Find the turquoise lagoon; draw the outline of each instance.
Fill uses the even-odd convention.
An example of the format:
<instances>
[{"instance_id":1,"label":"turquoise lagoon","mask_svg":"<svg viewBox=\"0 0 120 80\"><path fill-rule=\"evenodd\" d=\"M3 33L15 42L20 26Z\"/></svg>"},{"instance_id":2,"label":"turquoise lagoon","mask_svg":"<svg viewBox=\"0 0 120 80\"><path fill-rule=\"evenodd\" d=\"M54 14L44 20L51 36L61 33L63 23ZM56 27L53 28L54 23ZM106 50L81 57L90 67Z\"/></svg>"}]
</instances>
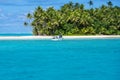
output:
<instances>
[{"instance_id":1,"label":"turquoise lagoon","mask_svg":"<svg viewBox=\"0 0 120 80\"><path fill-rule=\"evenodd\" d=\"M81 39L79 40L64 40L60 41L44 40L4 40L0 40L0 80L120 80L120 39Z\"/></svg>"}]
</instances>

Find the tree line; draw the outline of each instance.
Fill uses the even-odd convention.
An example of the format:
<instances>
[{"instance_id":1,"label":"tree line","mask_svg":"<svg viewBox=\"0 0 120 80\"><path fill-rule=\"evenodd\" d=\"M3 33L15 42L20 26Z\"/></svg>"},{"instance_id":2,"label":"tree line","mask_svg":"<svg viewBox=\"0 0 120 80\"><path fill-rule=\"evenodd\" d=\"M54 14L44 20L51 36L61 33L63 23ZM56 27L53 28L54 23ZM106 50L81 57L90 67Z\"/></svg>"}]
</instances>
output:
<instances>
[{"instance_id":1,"label":"tree line","mask_svg":"<svg viewBox=\"0 0 120 80\"><path fill-rule=\"evenodd\" d=\"M84 4L75 3L71 2L68 3L63 5L60 9L55 9L54 7L50 7L46 9L41 8L43 7L38 6L33 13L29 13L28 12L27 17L30 21L31 22L24 22L24 25L26 25L30 24L32 27L34 36L35 35L56 35L60 34L65 35L120 35L120 7L118 6L113 6L112 2L111 1L107 2L107 5L101 5L101 7L97 8L92 8L93 2L94 1L90 0L89 2L89 6L90 4L91 8L87 9L86 10Z\"/></svg>"}]
</instances>

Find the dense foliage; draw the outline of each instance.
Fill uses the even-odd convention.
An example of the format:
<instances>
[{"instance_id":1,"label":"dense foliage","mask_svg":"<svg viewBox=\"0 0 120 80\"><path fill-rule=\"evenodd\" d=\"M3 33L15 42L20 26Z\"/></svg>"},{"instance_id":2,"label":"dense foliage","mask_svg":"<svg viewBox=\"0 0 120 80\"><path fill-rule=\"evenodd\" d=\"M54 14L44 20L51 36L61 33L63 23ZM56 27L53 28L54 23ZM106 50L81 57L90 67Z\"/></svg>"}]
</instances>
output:
<instances>
[{"instance_id":1,"label":"dense foliage","mask_svg":"<svg viewBox=\"0 0 120 80\"><path fill-rule=\"evenodd\" d=\"M97 35L95 34L102 35L100 34L107 35L116 35L120 34L120 7L116 6L113 6L112 2L110 0L107 4L109 5L102 5L101 7L97 8L92 8L93 2L90 0L89 4L91 8L89 9L85 9L83 4L69 2L69 3L62 6L61 8L57 10L52 7L49 7L49 8L45 10L39 6L40 7L37 7L33 14L29 13L28 12L27 18L31 20L30 23L33 27L33 34L36 35L56 35L60 34L65 35ZM26 22L23 24L28 25L28 23Z\"/></svg>"}]
</instances>

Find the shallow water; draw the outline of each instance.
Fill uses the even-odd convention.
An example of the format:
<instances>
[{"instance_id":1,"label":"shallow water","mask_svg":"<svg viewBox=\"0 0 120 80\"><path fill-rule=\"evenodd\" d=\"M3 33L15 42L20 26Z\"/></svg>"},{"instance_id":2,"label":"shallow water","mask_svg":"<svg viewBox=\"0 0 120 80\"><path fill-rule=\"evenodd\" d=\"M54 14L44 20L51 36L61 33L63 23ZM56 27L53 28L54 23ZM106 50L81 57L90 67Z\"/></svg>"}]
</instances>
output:
<instances>
[{"instance_id":1,"label":"shallow water","mask_svg":"<svg viewBox=\"0 0 120 80\"><path fill-rule=\"evenodd\" d=\"M85 39L87 40L82 39L80 40L65 40L61 41L41 40L16 40L10 41L12 40L6 41L0 41L0 80L120 80L120 39Z\"/></svg>"}]
</instances>

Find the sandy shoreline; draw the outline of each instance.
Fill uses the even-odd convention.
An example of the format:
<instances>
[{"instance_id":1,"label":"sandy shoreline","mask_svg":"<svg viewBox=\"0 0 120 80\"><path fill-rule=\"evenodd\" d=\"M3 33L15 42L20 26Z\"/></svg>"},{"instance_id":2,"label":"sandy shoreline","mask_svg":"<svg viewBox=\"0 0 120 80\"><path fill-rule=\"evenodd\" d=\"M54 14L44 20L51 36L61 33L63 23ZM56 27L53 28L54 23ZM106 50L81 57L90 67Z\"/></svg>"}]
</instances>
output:
<instances>
[{"instance_id":1,"label":"sandy shoreline","mask_svg":"<svg viewBox=\"0 0 120 80\"><path fill-rule=\"evenodd\" d=\"M0 36L0 40L42 40L51 39L54 37L52 36ZM106 38L104 39L108 38L106 39L113 38L120 38L120 35L95 35L93 36L63 36L63 39L103 39Z\"/></svg>"}]
</instances>

